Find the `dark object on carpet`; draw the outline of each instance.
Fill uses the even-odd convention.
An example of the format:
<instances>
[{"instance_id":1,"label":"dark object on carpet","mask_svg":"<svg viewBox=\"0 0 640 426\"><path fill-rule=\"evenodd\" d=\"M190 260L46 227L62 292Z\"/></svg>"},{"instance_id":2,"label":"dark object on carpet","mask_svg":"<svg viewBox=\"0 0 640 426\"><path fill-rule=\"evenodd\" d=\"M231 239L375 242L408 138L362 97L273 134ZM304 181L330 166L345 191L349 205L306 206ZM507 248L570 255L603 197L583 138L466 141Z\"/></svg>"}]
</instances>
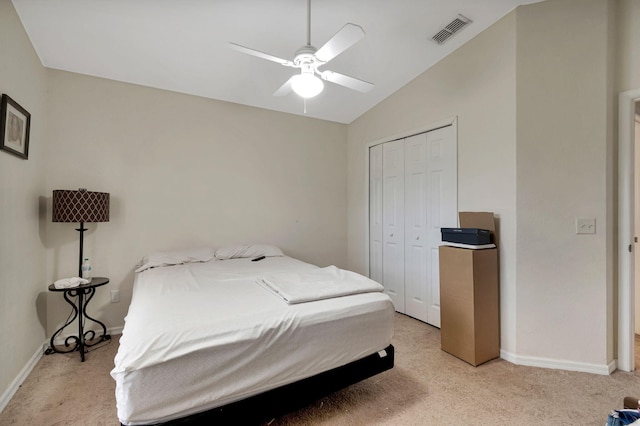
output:
<instances>
[{"instance_id":1,"label":"dark object on carpet","mask_svg":"<svg viewBox=\"0 0 640 426\"><path fill-rule=\"evenodd\" d=\"M638 398L636 397L624 397L623 406L624 409L636 409L640 408L640 402Z\"/></svg>"}]
</instances>

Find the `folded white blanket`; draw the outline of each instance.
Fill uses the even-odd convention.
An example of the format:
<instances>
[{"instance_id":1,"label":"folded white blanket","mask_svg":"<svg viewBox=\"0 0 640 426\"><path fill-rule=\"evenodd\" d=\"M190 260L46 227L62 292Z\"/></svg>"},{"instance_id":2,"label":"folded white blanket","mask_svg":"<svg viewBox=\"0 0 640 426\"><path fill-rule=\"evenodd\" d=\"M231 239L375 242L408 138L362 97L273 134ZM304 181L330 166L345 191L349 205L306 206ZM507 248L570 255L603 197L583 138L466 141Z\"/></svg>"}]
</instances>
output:
<instances>
[{"instance_id":1,"label":"folded white blanket","mask_svg":"<svg viewBox=\"0 0 640 426\"><path fill-rule=\"evenodd\" d=\"M304 273L284 272L266 274L258 278L259 284L282 299L289 304L293 304L370 292L382 292L384 289L382 285L368 278L357 273L340 269L334 266L329 266Z\"/></svg>"},{"instance_id":2,"label":"folded white blanket","mask_svg":"<svg viewBox=\"0 0 640 426\"><path fill-rule=\"evenodd\" d=\"M54 282L54 284L55 288L59 289L77 287L78 285L85 284L89 283L89 280L78 277L72 277L70 278L66 278L60 279Z\"/></svg>"}]
</instances>

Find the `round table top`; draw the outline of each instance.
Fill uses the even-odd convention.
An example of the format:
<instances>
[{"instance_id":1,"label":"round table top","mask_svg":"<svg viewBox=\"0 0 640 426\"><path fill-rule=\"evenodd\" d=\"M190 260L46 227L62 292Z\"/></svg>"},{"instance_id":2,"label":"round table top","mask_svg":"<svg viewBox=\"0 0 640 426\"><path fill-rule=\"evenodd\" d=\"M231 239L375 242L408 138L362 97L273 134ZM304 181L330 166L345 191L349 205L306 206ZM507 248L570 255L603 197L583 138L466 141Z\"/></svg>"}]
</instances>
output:
<instances>
[{"instance_id":1,"label":"round table top","mask_svg":"<svg viewBox=\"0 0 640 426\"><path fill-rule=\"evenodd\" d=\"M74 287L60 288L56 288L54 284L50 284L48 287L49 291L67 291L81 289L88 289L98 287L107 284L109 281L109 279L104 277L93 277L90 282L86 284L82 284Z\"/></svg>"}]
</instances>

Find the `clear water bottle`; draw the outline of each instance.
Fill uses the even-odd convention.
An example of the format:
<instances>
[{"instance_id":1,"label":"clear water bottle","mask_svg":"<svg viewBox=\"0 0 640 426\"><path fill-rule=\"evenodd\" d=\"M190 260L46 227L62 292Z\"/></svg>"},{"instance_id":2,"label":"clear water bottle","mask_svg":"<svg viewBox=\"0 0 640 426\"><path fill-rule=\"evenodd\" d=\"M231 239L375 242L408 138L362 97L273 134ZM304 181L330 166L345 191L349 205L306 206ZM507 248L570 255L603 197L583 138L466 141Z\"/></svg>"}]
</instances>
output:
<instances>
[{"instance_id":1,"label":"clear water bottle","mask_svg":"<svg viewBox=\"0 0 640 426\"><path fill-rule=\"evenodd\" d=\"M92 269L88 258L84 258L81 268L82 278L89 280L91 280L92 276Z\"/></svg>"}]
</instances>

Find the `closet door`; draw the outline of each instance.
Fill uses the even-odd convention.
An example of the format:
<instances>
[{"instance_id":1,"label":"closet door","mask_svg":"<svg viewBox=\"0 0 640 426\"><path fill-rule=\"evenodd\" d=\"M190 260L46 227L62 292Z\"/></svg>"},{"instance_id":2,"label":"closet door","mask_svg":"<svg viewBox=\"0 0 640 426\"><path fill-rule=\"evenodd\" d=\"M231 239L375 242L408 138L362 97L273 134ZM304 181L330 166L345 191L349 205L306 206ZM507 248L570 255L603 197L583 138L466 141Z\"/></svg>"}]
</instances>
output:
<instances>
[{"instance_id":1,"label":"closet door","mask_svg":"<svg viewBox=\"0 0 640 426\"><path fill-rule=\"evenodd\" d=\"M429 287L435 284L428 281L428 273L430 253L427 224L428 201L427 162L427 134L423 133L406 139L405 144L405 296L406 314L423 321L428 322L427 313Z\"/></svg>"},{"instance_id":2,"label":"closet door","mask_svg":"<svg viewBox=\"0 0 640 426\"><path fill-rule=\"evenodd\" d=\"M453 125L370 148L369 180L370 190L370 235L370 277L383 285L393 301L396 310L436 326L440 327L440 297L438 247L442 244L440 227L457 227L457 152L456 129Z\"/></svg>"},{"instance_id":3,"label":"closet door","mask_svg":"<svg viewBox=\"0 0 640 426\"><path fill-rule=\"evenodd\" d=\"M383 143L383 192L382 240L383 244L382 253L382 282L393 303L397 312L405 313L404 254L404 140Z\"/></svg>"},{"instance_id":4,"label":"closet door","mask_svg":"<svg viewBox=\"0 0 640 426\"><path fill-rule=\"evenodd\" d=\"M383 213L383 192L382 188L383 172L383 145L380 144L370 148L369 155L369 216L369 277L375 281L383 284L383 278L382 274L383 268L382 259L383 243L382 239L383 233L383 223L382 219Z\"/></svg>"},{"instance_id":5,"label":"closet door","mask_svg":"<svg viewBox=\"0 0 640 426\"><path fill-rule=\"evenodd\" d=\"M457 227L457 144L455 128L451 126L427 132L427 182L428 204L427 225L428 269L429 273L426 298L427 306L427 322L440 328L440 297L439 274L438 247L442 244L441 237L441 227Z\"/></svg>"}]
</instances>

